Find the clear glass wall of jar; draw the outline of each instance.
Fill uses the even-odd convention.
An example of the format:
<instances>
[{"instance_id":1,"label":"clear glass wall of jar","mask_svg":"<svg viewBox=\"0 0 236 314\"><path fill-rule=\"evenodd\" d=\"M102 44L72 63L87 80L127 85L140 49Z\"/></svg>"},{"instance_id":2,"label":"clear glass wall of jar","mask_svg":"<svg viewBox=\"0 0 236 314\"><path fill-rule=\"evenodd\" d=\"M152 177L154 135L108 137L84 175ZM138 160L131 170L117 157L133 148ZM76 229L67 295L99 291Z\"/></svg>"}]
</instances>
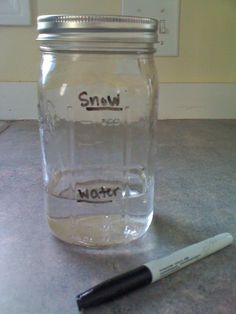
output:
<instances>
[{"instance_id":1,"label":"clear glass wall of jar","mask_svg":"<svg viewBox=\"0 0 236 314\"><path fill-rule=\"evenodd\" d=\"M39 85L39 117L45 191L45 203L49 227L54 235L67 242L92 247L102 247L129 242L142 236L151 224L153 213L154 174L153 167L155 146L154 138L157 115L157 81L155 65L153 56L156 39L156 21L148 18L101 16L62 16L43 16L38 18L39 38L42 57Z\"/></svg>"}]
</instances>

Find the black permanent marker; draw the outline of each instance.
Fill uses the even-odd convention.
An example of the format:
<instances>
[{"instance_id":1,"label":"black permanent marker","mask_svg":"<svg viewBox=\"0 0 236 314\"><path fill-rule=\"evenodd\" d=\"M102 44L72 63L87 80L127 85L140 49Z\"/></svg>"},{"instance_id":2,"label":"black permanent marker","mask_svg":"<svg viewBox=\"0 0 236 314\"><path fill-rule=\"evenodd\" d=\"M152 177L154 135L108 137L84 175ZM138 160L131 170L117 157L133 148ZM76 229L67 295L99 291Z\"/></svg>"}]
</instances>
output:
<instances>
[{"instance_id":1,"label":"black permanent marker","mask_svg":"<svg viewBox=\"0 0 236 314\"><path fill-rule=\"evenodd\" d=\"M211 254L229 245L233 242L233 238L231 234L227 233L223 233L216 236L177 251L169 256L159 259L151 261L135 269L115 277L104 282L82 293L77 296L77 302L79 310L101 304L108 301L113 300L132 291L152 283L186 266Z\"/></svg>"}]
</instances>

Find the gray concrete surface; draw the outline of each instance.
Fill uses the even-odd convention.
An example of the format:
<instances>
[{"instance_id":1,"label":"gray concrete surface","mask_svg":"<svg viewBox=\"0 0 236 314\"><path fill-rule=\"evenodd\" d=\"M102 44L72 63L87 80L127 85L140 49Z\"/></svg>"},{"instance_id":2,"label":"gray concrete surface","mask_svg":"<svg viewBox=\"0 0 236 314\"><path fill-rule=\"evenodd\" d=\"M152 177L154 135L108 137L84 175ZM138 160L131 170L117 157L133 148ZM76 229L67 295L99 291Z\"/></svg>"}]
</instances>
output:
<instances>
[{"instance_id":1,"label":"gray concrete surface","mask_svg":"<svg viewBox=\"0 0 236 314\"><path fill-rule=\"evenodd\" d=\"M159 122L158 133L158 155L156 169L157 178L156 193L156 206L154 220L147 234L141 239L122 248L115 248L101 251L85 249L61 242L49 234L44 217L39 139L37 127L37 123L32 121L12 123L10 127L0 134L0 314L77 314L75 299L76 294L110 277L139 265L153 258L159 258L181 248L221 232L230 232L236 237L236 120L170 120ZM126 296L118 300L84 312L84 313L121 314L157 313L164 314L208 314L236 314L236 245L233 245L154 284Z\"/></svg>"}]
</instances>

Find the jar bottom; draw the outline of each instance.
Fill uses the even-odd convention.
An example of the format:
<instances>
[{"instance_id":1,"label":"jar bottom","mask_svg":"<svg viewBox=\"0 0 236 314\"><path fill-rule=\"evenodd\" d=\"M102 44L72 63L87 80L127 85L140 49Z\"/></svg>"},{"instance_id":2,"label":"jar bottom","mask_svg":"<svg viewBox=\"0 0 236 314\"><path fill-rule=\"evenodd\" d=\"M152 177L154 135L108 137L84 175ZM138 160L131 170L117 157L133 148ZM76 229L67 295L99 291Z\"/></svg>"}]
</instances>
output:
<instances>
[{"instance_id":1,"label":"jar bottom","mask_svg":"<svg viewBox=\"0 0 236 314\"><path fill-rule=\"evenodd\" d=\"M52 233L61 240L68 243L94 248L102 248L130 242L142 236L146 232L150 225L153 217L153 211L147 216L138 216L123 215L125 216L117 215L73 216L62 218L53 218L48 215L48 224Z\"/></svg>"}]
</instances>

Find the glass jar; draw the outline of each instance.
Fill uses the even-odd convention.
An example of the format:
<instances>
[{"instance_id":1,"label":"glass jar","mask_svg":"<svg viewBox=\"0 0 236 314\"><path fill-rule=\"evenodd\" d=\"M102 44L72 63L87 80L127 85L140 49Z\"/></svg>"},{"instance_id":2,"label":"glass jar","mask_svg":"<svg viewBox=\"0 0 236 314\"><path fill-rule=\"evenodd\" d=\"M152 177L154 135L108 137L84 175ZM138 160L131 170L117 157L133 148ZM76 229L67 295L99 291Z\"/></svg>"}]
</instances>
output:
<instances>
[{"instance_id":1,"label":"glass jar","mask_svg":"<svg viewBox=\"0 0 236 314\"><path fill-rule=\"evenodd\" d=\"M66 242L92 247L101 247L124 243L138 238L144 234L150 225L153 217L154 181L153 160L155 147L154 138L157 115L157 81L154 58L154 44L157 40L156 29L156 20L136 17L91 15L85 16L51 15L38 17L38 25L40 48L42 53L41 72L39 82L39 118L45 191L45 203L49 227L55 236Z\"/></svg>"}]
</instances>

